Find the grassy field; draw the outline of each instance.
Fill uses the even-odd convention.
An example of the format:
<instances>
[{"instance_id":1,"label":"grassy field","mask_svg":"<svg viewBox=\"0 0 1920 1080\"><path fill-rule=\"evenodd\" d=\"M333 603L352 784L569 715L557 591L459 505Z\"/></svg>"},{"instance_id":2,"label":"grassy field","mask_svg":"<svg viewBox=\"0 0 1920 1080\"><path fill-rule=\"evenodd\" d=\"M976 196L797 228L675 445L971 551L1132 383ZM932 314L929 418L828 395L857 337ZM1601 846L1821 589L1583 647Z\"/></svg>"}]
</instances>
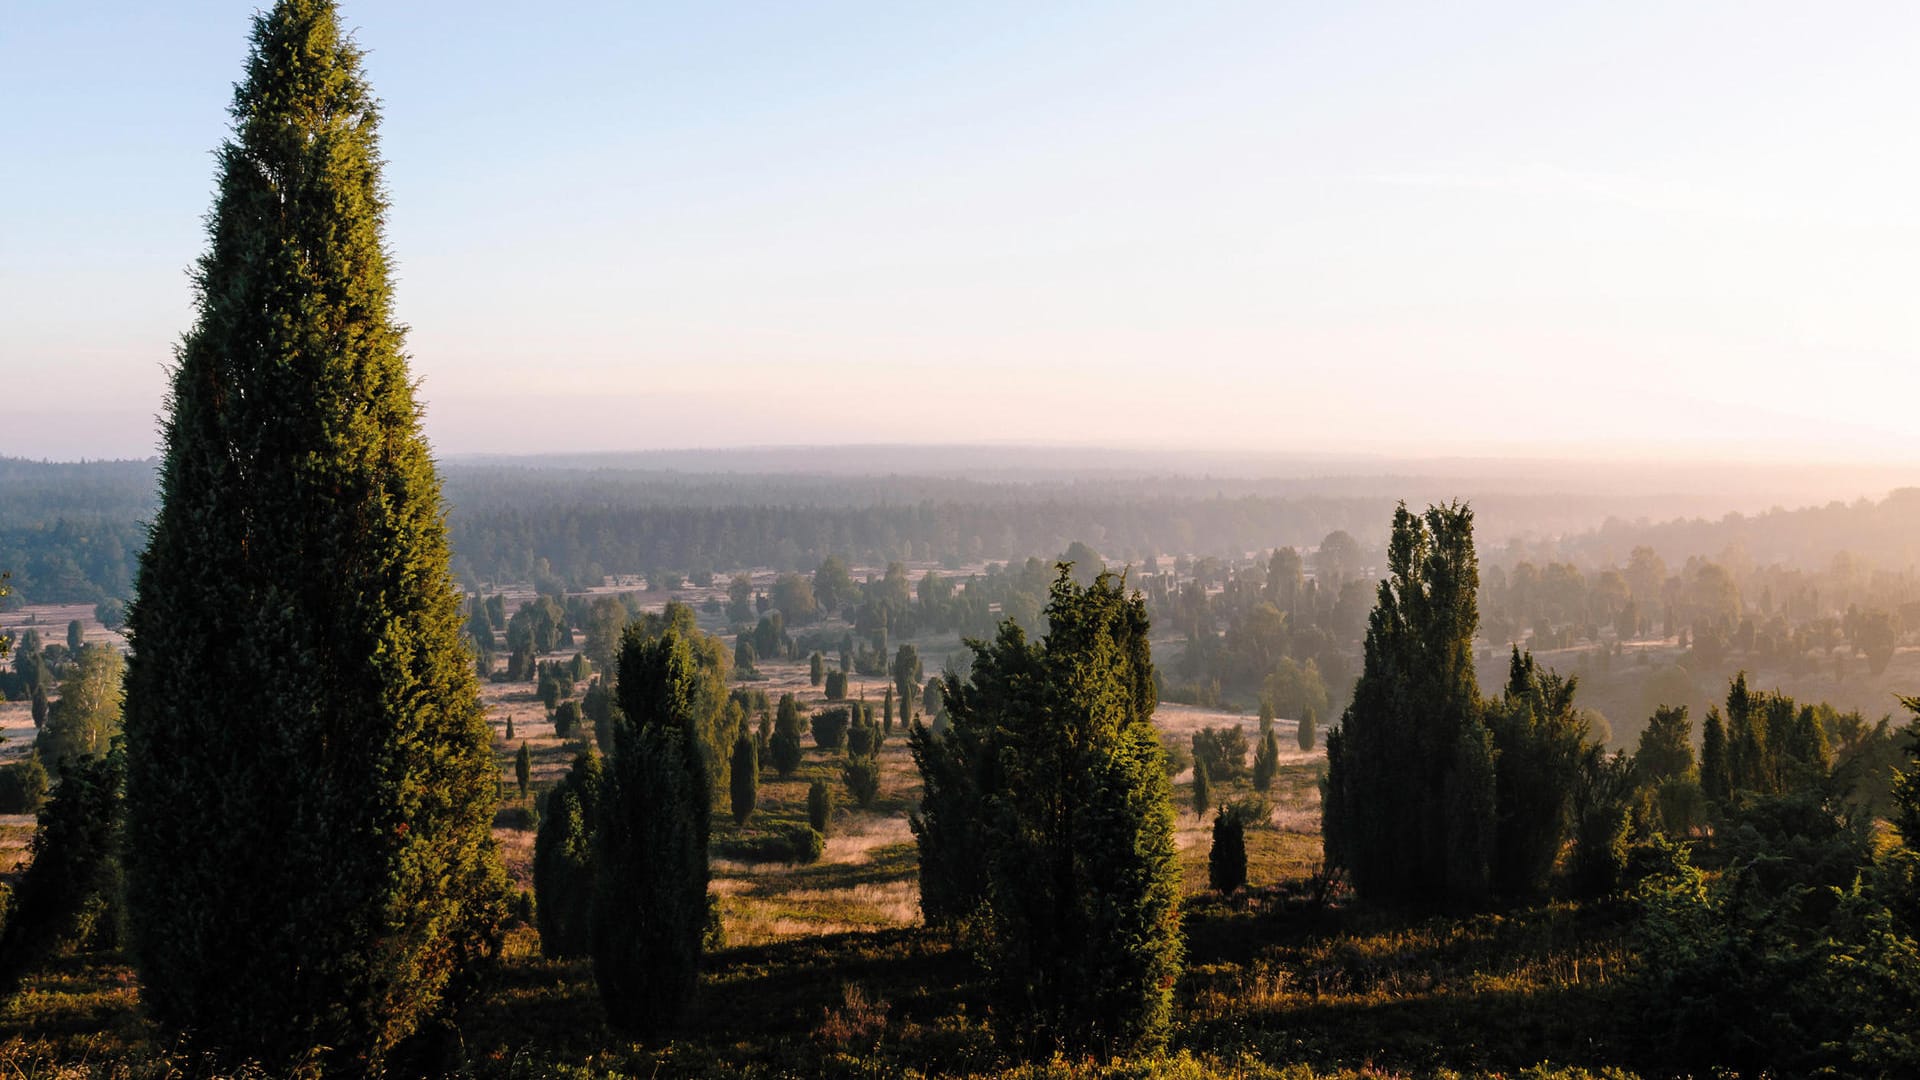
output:
<instances>
[{"instance_id":1,"label":"grassy field","mask_svg":"<svg viewBox=\"0 0 1920 1080\"><path fill-rule=\"evenodd\" d=\"M1176 778L1188 939L1188 972L1178 988L1178 1020L1167 1054L1136 1062L1021 1061L996 1046L982 971L963 943L919 925L916 854L906 820L919 786L899 726L884 748L882 793L870 810L849 804L834 756L811 746L793 778L763 774L757 811L743 827L716 811L712 891L719 897L727 944L709 959L702 994L685 1029L671 1042L632 1044L606 1030L588 963L544 960L533 929L516 925L488 989L459 1016L458 1071L481 1077L746 1076L1259 1077L1504 1075L1580 1077L1615 1062L1658 1075L1658 1055L1621 1039L1633 1027L1616 992L1632 965L1620 923L1606 912L1555 904L1464 919L1413 919L1323 900L1311 887L1320 859L1318 789L1324 756L1293 750L1293 728L1282 722L1283 757L1267 822L1248 833L1251 888L1227 899L1205 886L1210 823L1192 814L1187 773ZM137 979L117 955L83 954L59 958L0 1009L0 1075L12 1077L162 1077L193 1071L141 1018ZM533 755L535 787L550 785L568 767L576 747L557 738L529 687L491 684L485 694L499 734L511 714L517 739L497 741L508 806L518 805L511 758L523 738ZM755 837L804 820L807 785L824 779L838 800L824 856L810 866L743 858ZM533 834L503 812L496 838L516 887L529 887ZM1164 706L1158 718L1170 740L1184 741L1201 726L1253 720L1184 706ZM769 664L761 688L819 699L800 664ZM1216 787L1217 799L1247 794L1244 782ZM869 679L868 701L878 701L881 683Z\"/></svg>"}]
</instances>

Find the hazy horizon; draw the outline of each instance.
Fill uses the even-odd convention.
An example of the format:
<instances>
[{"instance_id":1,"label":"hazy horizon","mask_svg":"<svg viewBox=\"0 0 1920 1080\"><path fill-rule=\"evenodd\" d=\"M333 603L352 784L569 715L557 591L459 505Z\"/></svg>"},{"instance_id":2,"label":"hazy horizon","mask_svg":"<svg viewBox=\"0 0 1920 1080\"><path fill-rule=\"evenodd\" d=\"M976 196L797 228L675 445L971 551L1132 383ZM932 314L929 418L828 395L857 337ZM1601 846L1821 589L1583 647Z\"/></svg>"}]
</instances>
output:
<instances>
[{"instance_id":1,"label":"hazy horizon","mask_svg":"<svg viewBox=\"0 0 1920 1080\"><path fill-rule=\"evenodd\" d=\"M1592 501L1591 525L1609 516L1663 520L1882 500L1898 489L1920 487L1912 470L1900 465L1803 462L1788 464L1703 460L1680 462L1552 458L1260 453L1087 445L825 443L627 451L440 454L442 473L451 478L498 471L525 471L587 479L601 474L674 483L731 478L797 483L926 478L972 485L1027 485L1064 492L1142 487L1203 497L1388 498L1407 502L1552 497ZM155 457L67 460L0 454L0 468L16 483L45 484L8 465L103 466L154 463Z\"/></svg>"},{"instance_id":2,"label":"hazy horizon","mask_svg":"<svg viewBox=\"0 0 1920 1080\"><path fill-rule=\"evenodd\" d=\"M1378 5L1331 11L1246 3L899 10L880 5L668 11L586 3L530 19L503 3L384 5L345 3L381 97L398 302L434 445L445 455L807 444L1031 444L1355 455L1912 464L1904 407L1920 395L1920 310L1913 306L1920 150L1885 133L1913 128L1920 76L1907 56L1920 11L1895 5L1826 20L1791 4L1613 6L1581 12L1502 3L1446 11ZM15 20L0 47L1 134L32 150L0 169L0 197L16 209L0 254L0 361L14 405L0 453L64 459L152 454L171 348L193 317L189 284L252 2L39 7Z\"/></svg>"}]
</instances>

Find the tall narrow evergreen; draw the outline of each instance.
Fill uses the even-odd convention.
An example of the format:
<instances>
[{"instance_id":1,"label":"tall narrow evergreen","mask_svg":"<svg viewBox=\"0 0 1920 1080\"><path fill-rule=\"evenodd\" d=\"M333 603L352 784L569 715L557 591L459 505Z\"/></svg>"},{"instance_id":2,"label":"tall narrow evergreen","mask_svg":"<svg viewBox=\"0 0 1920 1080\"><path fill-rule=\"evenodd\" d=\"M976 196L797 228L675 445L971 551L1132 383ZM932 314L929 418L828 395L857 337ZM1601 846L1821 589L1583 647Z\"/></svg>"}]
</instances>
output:
<instances>
[{"instance_id":1,"label":"tall narrow evergreen","mask_svg":"<svg viewBox=\"0 0 1920 1080\"><path fill-rule=\"evenodd\" d=\"M126 706L129 912L146 1005L161 1023L188 1032L199 1046L276 1067L311 1054L348 1070L376 1070L392 1048L443 1010L475 961L497 950L506 892L489 833L497 796L496 768L451 576L439 480L420 427L387 272L376 102L330 0L282 0L255 18L246 73L232 100L233 137L220 149L209 247L193 273L198 318L178 348L165 421L159 509L140 565Z\"/></svg>"},{"instance_id":2,"label":"tall narrow evergreen","mask_svg":"<svg viewBox=\"0 0 1920 1080\"><path fill-rule=\"evenodd\" d=\"M1495 828L1494 755L1475 676L1471 644L1477 623L1477 568L1470 508L1456 503L1414 515L1403 505L1397 508L1388 553L1389 577L1381 583L1365 640L1363 670L1340 727L1329 734L1323 834L1328 862L1346 869L1362 896L1398 902L1472 904L1488 893Z\"/></svg>"},{"instance_id":3,"label":"tall narrow evergreen","mask_svg":"<svg viewBox=\"0 0 1920 1080\"><path fill-rule=\"evenodd\" d=\"M1192 771L1191 795L1194 812L1197 818L1204 818L1212 808L1211 778L1204 759L1196 758Z\"/></svg>"},{"instance_id":4,"label":"tall narrow evergreen","mask_svg":"<svg viewBox=\"0 0 1920 1080\"><path fill-rule=\"evenodd\" d=\"M697 985L707 908L710 787L700 740L702 676L693 643L681 627L671 626L655 637L638 622L625 630L619 659L618 694L621 712L614 725L613 748L605 775L595 858L597 875L592 922L594 972L610 1025L625 1032L644 1033L671 1027L688 1006Z\"/></svg>"},{"instance_id":5,"label":"tall narrow evergreen","mask_svg":"<svg viewBox=\"0 0 1920 1080\"><path fill-rule=\"evenodd\" d=\"M729 777L731 807L736 823L744 825L751 816L757 802L759 769L758 748L753 737L743 728L735 743Z\"/></svg>"},{"instance_id":6,"label":"tall narrow evergreen","mask_svg":"<svg viewBox=\"0 0 1920 1080\"><path fill-rule=\"evenodd\" d=\"M591 912L596 882L594 857L595 831L599 821L604 773L601 757L590 748L577 756L571 770L545 798L535 845L533 879L538 929L544 956L562 958L590 955Z\"/></svg>"},{"instance_id":7,"label":"tall narrow evergreen","mask_svg":"<svg viewBox=\"0 0 1920 1080\"><path fill-rule=\"evenodd\" d=\"M1700 781L1705 795L1718 807L1723 807L1731 800L1734 789L1734 782L1728 755L1728 743L1726 727L1717 708L1710 708L1703 725L1700 767Z\"/></svg>"}]
</instances>

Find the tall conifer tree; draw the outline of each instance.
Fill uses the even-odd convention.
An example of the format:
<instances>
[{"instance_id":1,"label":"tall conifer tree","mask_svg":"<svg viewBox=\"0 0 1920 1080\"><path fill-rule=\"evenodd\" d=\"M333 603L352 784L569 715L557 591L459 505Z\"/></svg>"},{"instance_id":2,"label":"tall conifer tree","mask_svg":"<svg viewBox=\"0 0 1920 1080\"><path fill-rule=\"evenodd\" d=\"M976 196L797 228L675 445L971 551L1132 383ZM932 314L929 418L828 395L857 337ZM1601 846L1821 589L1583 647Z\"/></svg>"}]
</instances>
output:
<instances>
[{"instance_id":1,"label":"tall conifer tree","mask_svg":"<svg viewBox=\"0 0 1920 1080\"><path fill-rule=\"evenodd\" d=\"M758 747L744 727L736 740L730 768L730 787L731 807L736 823L744 825L756 807L759 770Z\"/></svg>"},{"instance_id":2,"label":"tall conifer tree","mask_svg":"<svg viewBox=\"0 0 1920 1080\"><path fill-rule=\"evenodd\" d=\"M1470 508L1456 503L1414 515L1402 504L1396 511L1388 553L1389 577L1381 582L1365 639L1364 667L1339 729L1329 734L1323 829L1328 863L1346 868L1362 896L1399 902L1473 904L1487 895L1494 837L1494 756L1474 670L1471 643L1477 624L1477 568Z\"/></svg>"},{"instance_id":3,"label":"tall conifer tree","mask_svg":"<svg viewBox=\"0 0 1920 1080\"><path fill-rule=\"evenodd\" d=\"M597 875L591 931L595 976L610 1024L618 1030L643 1034L668 1028L684 1013L696 989L707 914L710 783L700 742L701 666L687 632L676 625L653 637L646 626L635 624L626 629L619 660L618 694L621 713L615 721L613 747L606 774L595 858Z\"/></svg>"},{"instance_id":4,"label":"tall conifer tree","mask_svg":"<svg viewBox=\"0 0 1920 1080\"><path fill-rule=\"evenodd\" d=\"M546 797L536 838L533 874L538 929L544 956L562 958L591 955L591 912L597 877L594 860L595 832L600 818L604 771L601 757L590 748L577 756L570 772Z\"/></svg>"},{"instance_id":5,"label":"tall conifer tree","mask_svg":"<svg viewBox=\"0 0 1920 1080\"><path fill-rule=\"evenodd\" d=\"M394 1047L442 1011L476 960L497 950L506 892L489 833L497 796L496 770L452 578L441 495L395 322L384 240L376 102L331 0L282 0L255 17L246 74L232 98L233 136L220 148L209 248L193 272L198 318L178 348L164 428L160 507L140 567L126 705L129 910L145 1003L163 1024L189 1032L200 1046L278 1067L313 1054L348 1071L375 1071Z\"/></svg>"},{"instance_id":6,"label":"tall conifer tree","mask_svg":"<svg viewBox=\"0 0 1920 1080\"><path fill-rule=\"evenodd\" d=\"M1036 645L1010 620L993 643L972 643L976 658L967 682L948 674L944 686L953 726L942 736L914 723L909 739L926 788L921 814L914 819L930 921L984 911L990 924L992 964L1006 1019L1019 1036L1057 1046L1114 1052L1164 1040L1183 949L1178 907L1179 875L1171 787L1151 718L1155 697L1144 598L1127 595L1119 579L1102 572L1089 587L1078 586L1062 564L1047 610L1050 632ZM985 873L967 871L963 858L979 858Z\"/></svg>"}]
</instances>

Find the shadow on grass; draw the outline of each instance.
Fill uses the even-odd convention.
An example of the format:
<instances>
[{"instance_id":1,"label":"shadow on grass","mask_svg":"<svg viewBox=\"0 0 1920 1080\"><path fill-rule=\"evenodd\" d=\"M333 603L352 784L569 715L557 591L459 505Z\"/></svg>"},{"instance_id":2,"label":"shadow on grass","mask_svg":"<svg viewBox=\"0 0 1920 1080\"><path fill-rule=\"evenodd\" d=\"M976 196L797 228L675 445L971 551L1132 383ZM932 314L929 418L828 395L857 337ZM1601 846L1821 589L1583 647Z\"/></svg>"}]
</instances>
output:
<instances>
[{"instance_id":1,"label":"shadow on grass","mask_svg":"<svg viewBox=\"0 0 1920 1080\"><path fill-rule=\"evenodd\" d=\"M468 1009L462 1025L474 1074L483 1076L612 1075L737 1076L897 1075L905 1068L970 1066L998 1060L983 1024L964 1019L979 1014L979 974L966 954L939 935L904 930L845 933L722 950L708 957L699 995L671 1039L628 1042L607 1030L587 961L556 962L523 955L509 959L482 999Z\"/></svg>"},{"instance_id":2,"label":"shadow on grass","mask_svg":"<svg viewBox=\"0 0 1920 1080\"><path fill-rule=\"evenodd\" d=\"M757 881L745 895L759 897L773 897L797 891L849 889L863 885L879 885L918 879L918 850L911 841L880 846L871 850L863 861L856 863L819 863L797 866L779 877Z\"/></svg>"},{"instance_id":3,"label":"shadow on grass","mask_svg":"<svg viewBox=\"0 0 1920 1080\"><path fill-rule=\"evenodd\" d=\"M1319 909L1282 890L1265 890L1233 902L1198 896L1187 914L1189 970L1182 984L1178 1045L1224 1056L1251 1052L1268 1061L1299 1062L1319 1069L1376 1068L1426 1074L1438 1069L1520 1071L1545 1061L1598 1068L1628 1064L1646 1052L1637 1042L1626 925L1615 912L1556 903L1465 917L1408 915L1357 906Z\"/></svg>"}]
</instances>

